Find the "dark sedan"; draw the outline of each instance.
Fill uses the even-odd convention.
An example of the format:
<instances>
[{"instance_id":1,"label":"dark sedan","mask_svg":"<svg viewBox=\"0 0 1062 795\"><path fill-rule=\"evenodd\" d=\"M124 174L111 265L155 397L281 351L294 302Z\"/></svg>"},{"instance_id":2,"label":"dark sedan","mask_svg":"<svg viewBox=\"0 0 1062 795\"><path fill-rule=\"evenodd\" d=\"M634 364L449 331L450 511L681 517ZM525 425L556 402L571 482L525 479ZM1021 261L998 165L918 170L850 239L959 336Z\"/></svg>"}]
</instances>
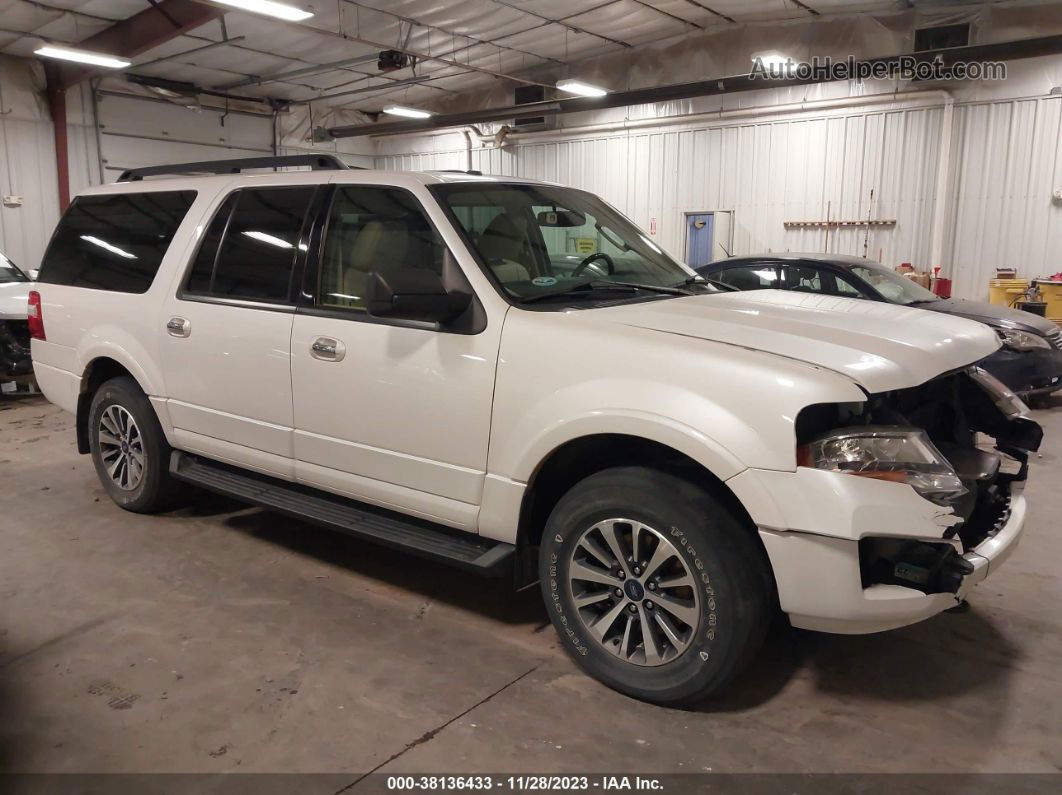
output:
<instances>
[{"instance_id":1,"label":"dark sedan","mask_svg":"<svg viewBox=\"0 0 1062 795\"><path fill-rule=\"evenodd\" d=\"M1052 322L1027 312L982 302L959 299L942 299L910 279L878 263L860 258L837 255L795 254L734 257L697 267L698 274L741 290L778 289L896 303L973 319L991 326L1002 341L1001 349L983 361L982 365L1015 392L1025 397L1046 394L1062 388L1062 330Z\"/></svg>"}]
</instances>

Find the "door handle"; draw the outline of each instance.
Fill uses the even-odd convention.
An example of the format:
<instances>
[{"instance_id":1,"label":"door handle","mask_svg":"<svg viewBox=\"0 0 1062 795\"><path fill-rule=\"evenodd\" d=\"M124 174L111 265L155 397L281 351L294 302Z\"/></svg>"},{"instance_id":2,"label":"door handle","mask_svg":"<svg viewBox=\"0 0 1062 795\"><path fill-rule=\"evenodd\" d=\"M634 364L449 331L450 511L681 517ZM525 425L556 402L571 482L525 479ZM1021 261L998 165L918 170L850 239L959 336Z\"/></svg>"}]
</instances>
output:
<instances>
[{"instance_id":1,"label":"door handle","mask_svg":"<svg viewBox=\"0 0 1062 795\"><path fill-rule=\"evenodd\" d=\"M317 337L312 343L310 347L311 356L317 359L324 361L337 362L342 360L345 355L345 347L342 342L333 338L323 337Z\"/></svg>"},{"instance_id":2,"label":"door handle","mask_svg":"<svg viewBox=\"0 0 1062 795\"><path fill-rule=\"evenodd\" d=\"M167 332L172 336L184 338L190 336L190 323L187 319L179 317L171 317L166 325Z\"/></svg>"}]
</instances>

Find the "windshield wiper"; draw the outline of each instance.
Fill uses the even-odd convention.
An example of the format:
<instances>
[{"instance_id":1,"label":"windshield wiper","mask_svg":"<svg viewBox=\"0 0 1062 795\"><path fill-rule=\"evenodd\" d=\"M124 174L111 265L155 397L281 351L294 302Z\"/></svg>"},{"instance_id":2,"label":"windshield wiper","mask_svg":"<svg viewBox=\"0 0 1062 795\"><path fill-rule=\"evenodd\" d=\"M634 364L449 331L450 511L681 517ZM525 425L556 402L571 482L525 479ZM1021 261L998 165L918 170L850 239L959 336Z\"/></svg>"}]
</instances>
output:
<instances>
[{"instance_id":1,"label":"windshield wiper","mask_svg":"<svg viewBox=\"0 0 1062 795\"><path fill-rule=\"evenodd\" d=\"M517 299L522 303L529 303L554 297L575 294L583 290L594 291L605 291L634 293L640 291L645 291L673 295L693 295L689 291L678 287L674 287L602 280L588 280L571 285L559 290L527 296Z\"/></svg>"}]
</instances>

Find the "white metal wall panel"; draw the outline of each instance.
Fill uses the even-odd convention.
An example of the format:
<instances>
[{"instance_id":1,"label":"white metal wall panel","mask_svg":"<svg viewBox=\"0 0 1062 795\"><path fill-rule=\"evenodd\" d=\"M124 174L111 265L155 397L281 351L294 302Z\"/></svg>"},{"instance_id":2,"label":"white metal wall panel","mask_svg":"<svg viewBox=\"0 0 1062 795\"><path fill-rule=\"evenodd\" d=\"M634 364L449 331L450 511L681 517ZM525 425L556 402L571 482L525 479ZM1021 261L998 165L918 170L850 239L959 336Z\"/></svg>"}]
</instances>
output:
<instances>
[{"instance_id":1,"label":"white metal wall panel","mask_svg":"<svg viewBox=\"0 0 1062 795\"><path fill-rule=\"evenodd\" d=\"M911 108L902 110L872 111L766 121L718 122L690 129L651 129L539 142L529 138L502 149L474 147L472 166L487 173L509 174L564 183L597 192L648 230L656 222L656 240L676 257L684 256L684 212L726 210L734 212L734 253L777 251L822 251L826 240L822 229L786 230L783 221L824 219L860 220L868 217L897 219L894 229L842 229L830 233L829 251L861 255L866 240L869 255L894 265L906 260L926 265L942 109ZM464 149L429 150L433 140L405 139L404 148L423 151L377 156L377 167L416 170L465 167ZM874 205L870 207L870 189L874 189Z\"/></svg>"},{"instance_id":2,"label":"white metal wall panel","mask_svg":"<svg viewBox=\"0 0 1062 795\"><path fill-rule=\"evenodd\" d=\"M269 116L225 112L206 108L195 111L171 103L105 94L99 98L100 135L107 181L113 181L122 170L159 164L268 155L273 153L273 125Z\"/></svg>"},{"instance_id":3,"label":"white metal wall panel","mask_svg":"<svg viewBox=\"0 0 1062 795\"><path fill-rule=\"evenodd\" d=\"M37 269L58 217L58 188L52 123L49 119L21 116L7 108L5 113L0 113L0 194L22 196L23 204L17 207L0 207L0 250L24 269ZM69 172L72 194L86 186L99 183L94 131L91 125L91 108L85 102L89 92L71 91L67 95Z\"/></svg>"},{"instance_id":4,"label":"white metal wall panel","mask_svg":"<svg viewBox=\"0 0 1062 795\"><path fill-rule=\"evenodd\" d=\"M1062 97L1056 96L978 104L956 107L953 146L954 162L962 167L954 171L949 185L950 235L946 247L946 258L957 275L956 292L961 297L982 297L997 267L1014 267L1023 278L1062 272L1062 202L1053 198L1053 191L1062 189Z\"/></svg>"},{"instance_id":5,"label":"white metal wall panel","mask_svg":"<svg viewBox=\"0 0 1062 795\"><path fill-rule=\"evenodd\" d=\"M4 118L0 116L0 190L5 195L19 195L24 200L21 206L12 208L0 206L0 251L24 269L38 268L44 247L58 218L58 194L54 148L51 123L46 121Z\"/></svg>"}]
</instances>

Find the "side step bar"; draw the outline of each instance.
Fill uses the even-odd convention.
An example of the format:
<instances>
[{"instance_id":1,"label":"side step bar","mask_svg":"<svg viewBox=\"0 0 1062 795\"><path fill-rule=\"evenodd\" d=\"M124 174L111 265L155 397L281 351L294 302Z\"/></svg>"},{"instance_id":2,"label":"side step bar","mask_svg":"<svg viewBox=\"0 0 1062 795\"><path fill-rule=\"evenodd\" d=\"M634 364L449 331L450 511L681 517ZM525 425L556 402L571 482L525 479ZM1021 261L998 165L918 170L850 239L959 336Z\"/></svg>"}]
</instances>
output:
<instances>
[{"instance_id":1,"label":"side step bar","mask_svg":"<svg viewBox=\"0 0 1062 795\"><path fill-rule=\"evenodd\" d=\"M417 555L446 563L487 576L502 576L511 573L516 550L512 544L493 541L468 533L319 491L311 488L230 466L178 451L173 451L169 470L176 479L276 512Z\"/></svg>"}]
</instances>

